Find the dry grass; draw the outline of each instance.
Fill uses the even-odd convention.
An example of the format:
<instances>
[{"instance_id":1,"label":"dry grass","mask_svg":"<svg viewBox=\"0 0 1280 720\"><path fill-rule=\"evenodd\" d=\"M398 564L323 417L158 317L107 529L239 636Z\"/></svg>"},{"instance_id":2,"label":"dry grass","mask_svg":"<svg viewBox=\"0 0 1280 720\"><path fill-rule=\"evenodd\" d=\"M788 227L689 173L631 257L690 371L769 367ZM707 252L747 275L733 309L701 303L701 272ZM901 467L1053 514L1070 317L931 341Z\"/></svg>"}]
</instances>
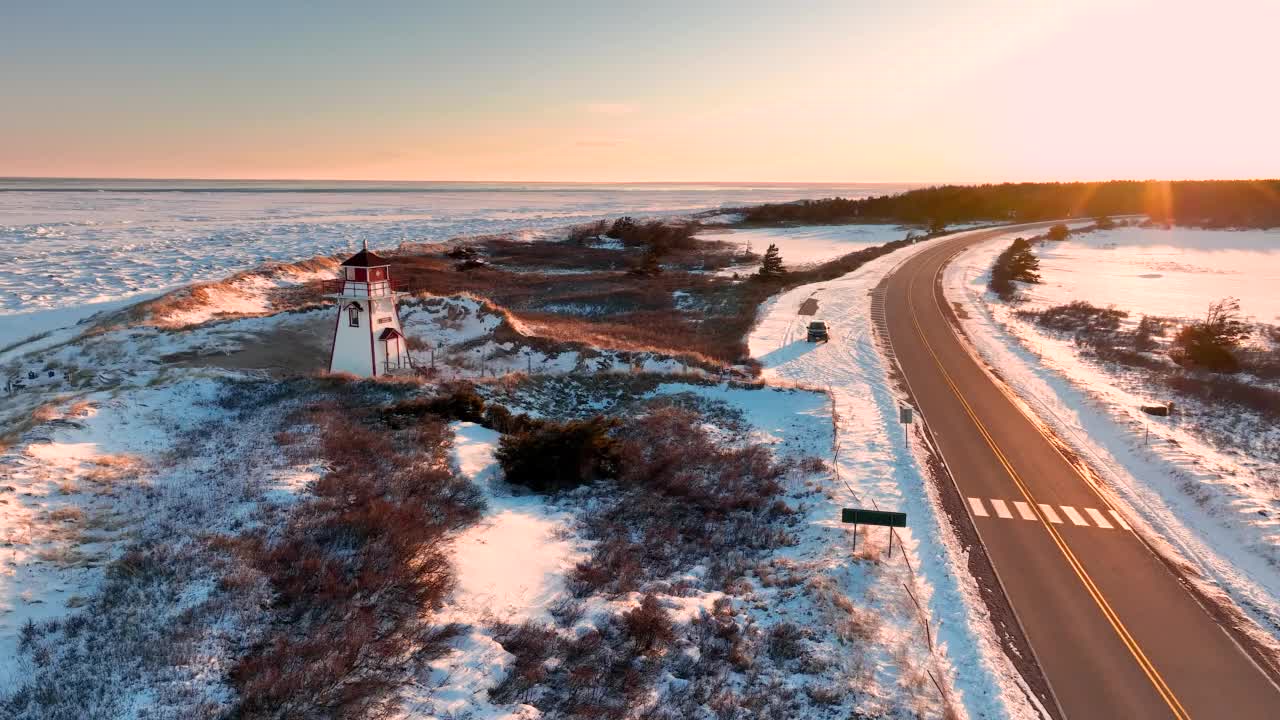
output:
<instances>
[{"instance_id":1,"label":"dry grass","mask_svg":"<svg viewBox=\"0 0 1280 720\"><path fill-rule=\"evenodd\" d=\"M66 412L66 417L84 417L88 416L90 412L96 405L90 401L84 400L78 400L70 405Z\"/></svg>"},{"instance_id":2,"label":"dry grass","mask_svg":"<svg viewBox=\"0 0 1280 720\"><path fill-rule=\"evenodd\" d=\"M745 335L754 319L756 305L773 291L748 283L736 283L728 279L673 270L654 277L641 277L622 270L595 270L571 275L509 271L494 266L460 273L454 269L454 262L437 251L393 256L392 276L414 291L428 291L435 296L473 296L506 309L511 315L549 342L574 343L624 351L649 352L673 356L688 355L693 363L712 366L745 360ZM542 263L544 269L559 269L557 264L573 262L582 249L557 243L514 244L506 250L526 264L534 256L560 259L553 263ZM687 292L696 304L696 311L676 309L672 292ZM320 302L322 292L320 283L311 284L309 301ZM592 313L572 313L566 308L590 308ZM618 251L598 251L617 255Z\"/></svg>"},{"instance_id":3,"label":"dry grass","mask_svg":"<svg viewBox=\"0 0 1280 720\"><path fill-rule=\"evenodd\" d=\"M37 423L46 423L61 418L62 414L60 410L61 403L57 401L43 404L35 409L31 414L32 419Z\"/></svg>"},{"instance_id":4,"label":"dry grass","mask_svg":"<svg viewBox=\"0 0 1280 720\"><path fill-rule=\"evenodd\" d=\"M61 568L82 567L88 566L93 562L94 558L67 544L60 544L55 546L37 551L36 556L40 561L56 565Z\"/></svg>"},{"instance_id":5,"label":"dry grass","mask_svg":"<svg viewBox=\"0 0 1280 720\"><path fill-rule=\"evenodd\" d=\"M245 564L222 580L227 588L258 581L246 574L250 568L269 584L275 595L271 627L232 667L229 678L239 692L237 718L341 717L380 717L395 706L395 692L421 663L447 650L447 641L458 630L452 626L434 627L426 610L441 606L453 583L447 552L449 534L476 520L481 501L475 489L448 469L447 458L451 435L446 424L429 415L397 428L374 427L378 417L345 404L314 407L306 423L317 429L316 458L331 468L312 488L313 496L297 504L280 533L221 539L217 542L244 559Z\"/></svg>"},{"instance_id":6,"label":"dry grass","mask_svg":"<svg viewBox=\"0 0 1280 720\"><path fill-rule=\"evenodd\" d=\"M104 486L112 485L129 476L138 475L143 469L144 465L140 458L131 455L121 454L97 456L90 461L90 468L83 476L85 481Z\"/></svg>"},{"instance_id":7,"label":"dry grass","mask_svg":"<svg viewBox=\"0 0 1280 720\"><path fill-rule=\"evenodd\" d=\"M97 325L96 330L100 332L124 325L144 324L173 329L187 327L185 323L171 321L169 318L198 310L218 302L220 296L247 294L242 287L246 280L256 277L271 279L337 270L338 260L324 255L292 263L272 263L253 270L236 273L221 280L194 284L127 308L108 317ZM235 316L254 316L301 308L321 301L313 287L305 285L298 287L273 288L268 293L269 313L240 313Z\"/></svg>"},{"instance_id":8,"label":"dry grass","mask_svg":"<svg viewBox=\"0 0 1280 720\"><path fill-rule=\"evenodd\" d=\"M82 510L76 507L62 507L49 513L49 518L52 522L61 523L73 523L78 524L82 522L84 518L84 514Z\"/></svg>"}]
</instances>

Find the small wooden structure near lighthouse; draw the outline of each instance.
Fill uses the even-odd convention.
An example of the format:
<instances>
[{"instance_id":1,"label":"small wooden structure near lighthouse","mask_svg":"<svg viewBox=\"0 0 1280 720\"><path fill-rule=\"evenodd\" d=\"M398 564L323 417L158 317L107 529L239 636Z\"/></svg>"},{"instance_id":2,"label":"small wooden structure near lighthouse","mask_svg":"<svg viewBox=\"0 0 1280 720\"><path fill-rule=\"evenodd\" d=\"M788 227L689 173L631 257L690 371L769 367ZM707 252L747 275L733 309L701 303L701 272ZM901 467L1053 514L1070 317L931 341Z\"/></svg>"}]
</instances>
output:
<instances>
[{"instance_id":1,"label":"small wooden structure near lighthouse","mask_svg":"<svg viewBox=\"0 0 1280 720\"><path fill-rule=\"evenodd\" d=\"M389 262L370 251L365 240L364 248L341 264L339 279L330 283L327 297L337 300L337 315L329 365L329 372L344 372L366 377L372 377L413 371L396 305L398 297L405 294L397 291L390 277Z\"/></svg>"}]
</instances>

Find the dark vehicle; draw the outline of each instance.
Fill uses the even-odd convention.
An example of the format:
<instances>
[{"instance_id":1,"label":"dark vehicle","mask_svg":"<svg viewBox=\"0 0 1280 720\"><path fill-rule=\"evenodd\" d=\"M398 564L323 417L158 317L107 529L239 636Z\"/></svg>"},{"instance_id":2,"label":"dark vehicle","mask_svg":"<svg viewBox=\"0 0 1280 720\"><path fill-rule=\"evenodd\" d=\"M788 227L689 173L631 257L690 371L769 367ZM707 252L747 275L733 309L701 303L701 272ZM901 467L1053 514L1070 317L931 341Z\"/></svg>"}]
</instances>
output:
<instances>
[{"instance_id":1,"label":"dark vehicle","mask_svg":"<svg viewBox=\"0 0 1280 720\"><path fill-rule=\"evenodd\" d=\"M825 322L819 321L813 321L808 325L807 338L807 342L825 342L829 341L828 330Z\"/></svg>"}]
</instances>

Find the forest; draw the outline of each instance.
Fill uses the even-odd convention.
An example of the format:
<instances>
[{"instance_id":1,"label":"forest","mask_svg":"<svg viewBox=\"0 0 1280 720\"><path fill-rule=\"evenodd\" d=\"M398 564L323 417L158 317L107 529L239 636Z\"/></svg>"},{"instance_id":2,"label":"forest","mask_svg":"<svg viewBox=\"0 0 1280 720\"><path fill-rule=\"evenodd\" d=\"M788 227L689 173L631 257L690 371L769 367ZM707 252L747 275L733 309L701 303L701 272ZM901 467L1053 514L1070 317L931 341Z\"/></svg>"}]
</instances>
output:
<instances>
[{"instance_id":1,"label":"forest","mask_svg":"<svg viewBox=\"0 0 1280 720\"><path fill-rule=\"evenodd\" d=\"M806 223L896 222L936 226L975 221L1032 221L1062 218L1146 214L1155 222L1207 228L1280 228L1280 180L1240 180L1236 181L1120 181L1081 183L1011 183L963 186L949 185L921 188L894 195L884 195L857 199L833 198L761 205L739 210L745 223L801 222Z\"/></svg>"}]
</instances>

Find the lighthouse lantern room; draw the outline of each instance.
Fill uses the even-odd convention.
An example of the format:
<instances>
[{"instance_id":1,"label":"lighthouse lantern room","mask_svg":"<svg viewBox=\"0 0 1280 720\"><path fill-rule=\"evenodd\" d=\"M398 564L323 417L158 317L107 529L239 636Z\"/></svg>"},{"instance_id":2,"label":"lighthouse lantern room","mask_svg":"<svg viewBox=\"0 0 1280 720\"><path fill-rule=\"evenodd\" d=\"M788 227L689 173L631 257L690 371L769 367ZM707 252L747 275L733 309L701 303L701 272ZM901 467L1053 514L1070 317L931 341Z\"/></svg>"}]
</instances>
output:
<instances>
[{"instance_id":1,"label":"lighthouse lantern room","mask_svg":"<svg viewBox=\"0 0 1280 720\"><path fill-rule=\"evenodd\" d=\"M341 264L339 279L331 284L333 292L325 296L337 300L337 313L329 367L330 372L343 372L368 377L401 373L412 369L396 305L397 299L402 293L396 291L390 277L389 262L370 251L365 240L364 248Z\"/></svg>"}]
</instances>

